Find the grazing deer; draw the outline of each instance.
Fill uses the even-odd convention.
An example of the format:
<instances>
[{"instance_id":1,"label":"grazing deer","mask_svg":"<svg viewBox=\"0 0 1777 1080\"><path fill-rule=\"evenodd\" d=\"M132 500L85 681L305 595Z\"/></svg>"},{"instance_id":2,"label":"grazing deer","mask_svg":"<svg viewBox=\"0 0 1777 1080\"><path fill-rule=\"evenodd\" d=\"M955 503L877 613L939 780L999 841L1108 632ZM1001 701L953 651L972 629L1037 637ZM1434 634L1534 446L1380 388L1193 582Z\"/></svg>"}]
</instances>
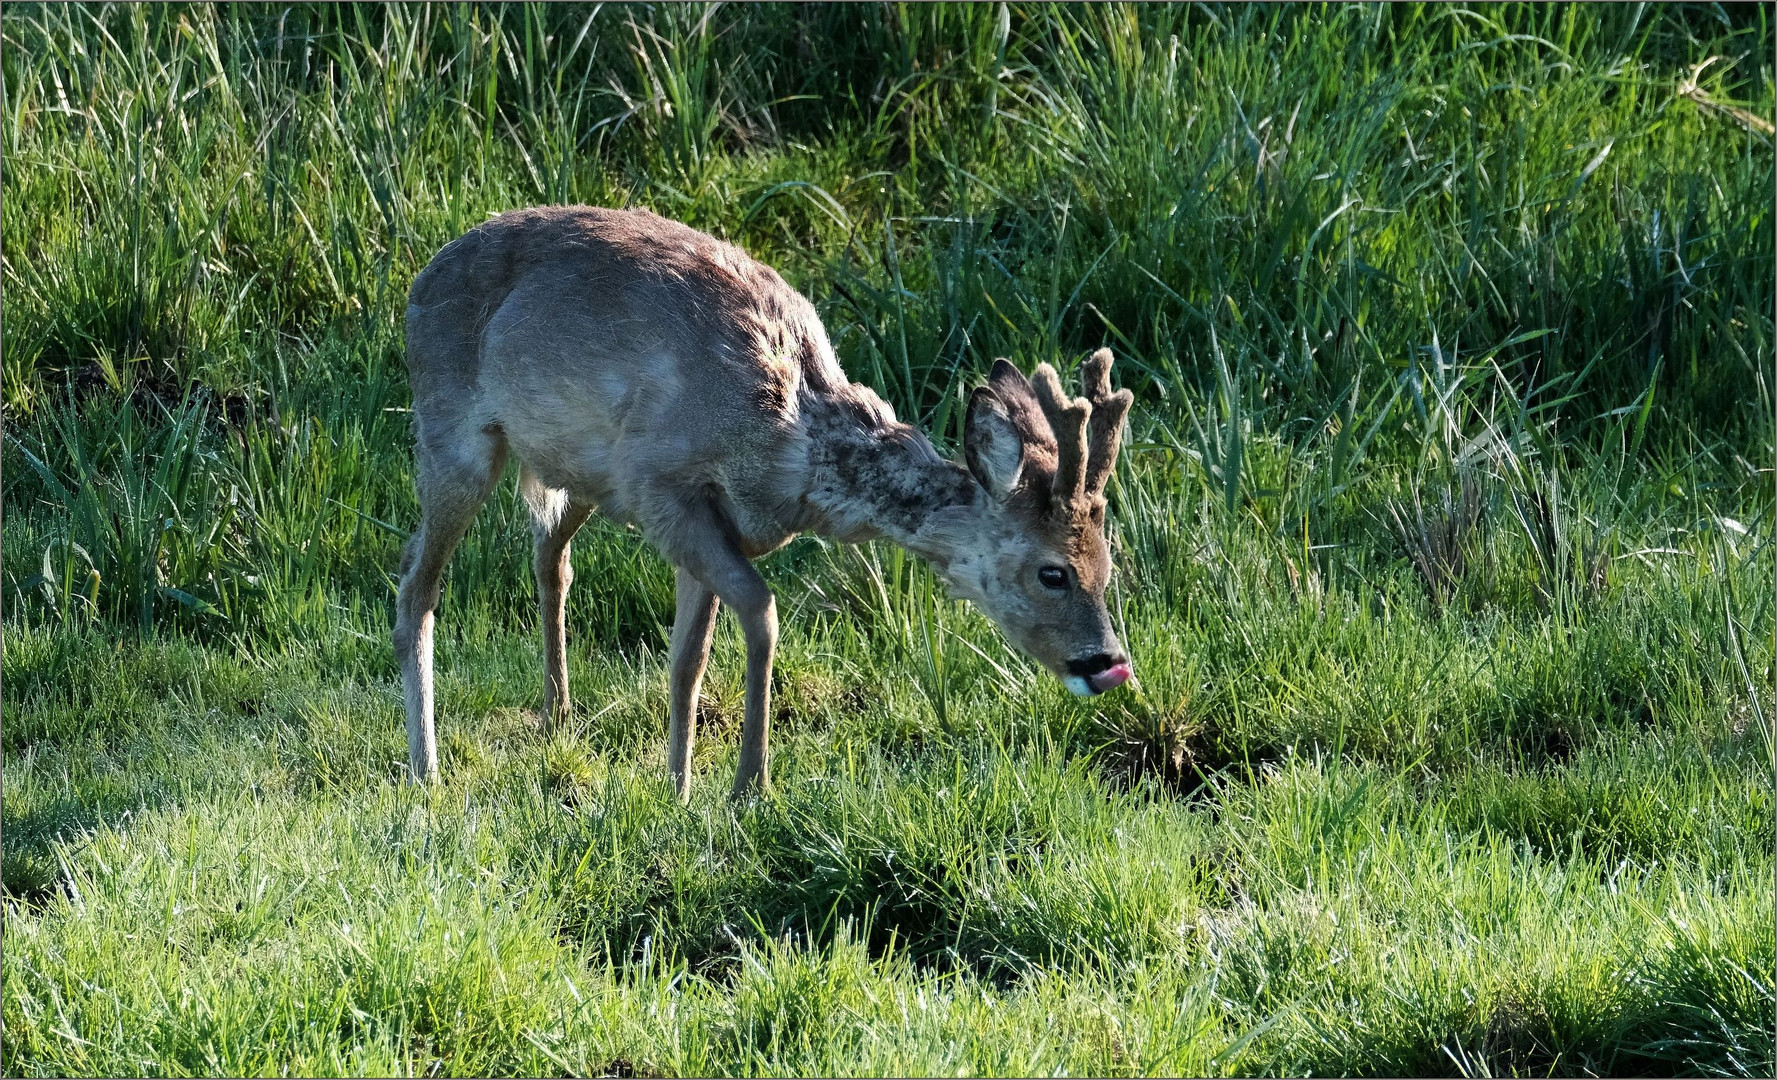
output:
<instances>
[{"instance_id":1,"label":"grazing deer","mask_svg":"<svg viewBox=\"0 0 1777 1080\"><path fill-rule=\"evenodd\" d=\"M1132 676L1103 600L1111 565L1103 532L1106 486L1132 394L1109 388L1110 351L1101 349L1084 363L1085 398L1069 399L1047 363L1029 380L1003 358L968 403L962 465L947 461L875 393L846 379L813 306L775 273L735 247L646 211L559 207L514 211L490 220L443 248L412 284L406 322L421 523L403 551L393 642L403 677L411 768L416 780L436 777L432 643L435 609L445 564L513 453L521 464L518 484L531 512L545 655L545 714L552 722L569 711L564 619L571 537L595 509L634 526L676 567L676 616L670 643L669 770L681 798L688 795L696 707L719 601L738 616L746 641L745 715L735 795L767 782L770 672L779 628L773 594L750 562L808 530L852 543L883 536L927 560L953 592L978 604L1014 642L1084 696L1109 690Z\"/></svg>"}]
</instances>

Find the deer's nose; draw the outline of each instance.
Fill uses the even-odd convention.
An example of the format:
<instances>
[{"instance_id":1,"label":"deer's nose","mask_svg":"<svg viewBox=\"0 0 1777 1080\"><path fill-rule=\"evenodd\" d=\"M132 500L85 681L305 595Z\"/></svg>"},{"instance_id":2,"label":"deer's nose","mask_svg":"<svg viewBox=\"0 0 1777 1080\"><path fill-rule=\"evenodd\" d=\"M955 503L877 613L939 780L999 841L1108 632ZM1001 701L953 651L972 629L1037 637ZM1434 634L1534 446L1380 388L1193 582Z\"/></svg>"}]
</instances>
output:
<instances>
[{"instance_id":1,"label":"deer's nose","mask_svg":"<svg viewBox=\"0 0 1777 1080\"><path fill-rule=\"evenodd\" d=\"M1091 696L1105 692L1125 682L1133 676L1128 656L1118 653L1101 652L1085 658L1067 662L1068 675L1065 681L1071 691L1080 696Z\"/></svg>"}]
</instances>

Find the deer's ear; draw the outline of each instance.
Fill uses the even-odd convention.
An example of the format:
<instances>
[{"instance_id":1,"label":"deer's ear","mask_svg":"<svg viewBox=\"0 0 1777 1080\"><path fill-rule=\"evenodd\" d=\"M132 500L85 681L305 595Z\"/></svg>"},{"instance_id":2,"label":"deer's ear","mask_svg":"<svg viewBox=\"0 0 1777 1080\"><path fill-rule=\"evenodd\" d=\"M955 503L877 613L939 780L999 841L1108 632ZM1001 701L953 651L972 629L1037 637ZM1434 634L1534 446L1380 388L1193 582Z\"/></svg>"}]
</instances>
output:
<instances>
[{"instance_id":1,"label":"deer's ear","mask_svg":"<svg viewBox=\"0 0 1777 1080\"><path fill-rule=\"evenodd\" d=\"M1024 463L1024 447L1023 442L1004 405L992 388L984 386L976 389L971 396L965 424L964 439L965 460L971 472L982 486L997 499L1005 499L1018 484Z\"/></svg>"}]
</instances>

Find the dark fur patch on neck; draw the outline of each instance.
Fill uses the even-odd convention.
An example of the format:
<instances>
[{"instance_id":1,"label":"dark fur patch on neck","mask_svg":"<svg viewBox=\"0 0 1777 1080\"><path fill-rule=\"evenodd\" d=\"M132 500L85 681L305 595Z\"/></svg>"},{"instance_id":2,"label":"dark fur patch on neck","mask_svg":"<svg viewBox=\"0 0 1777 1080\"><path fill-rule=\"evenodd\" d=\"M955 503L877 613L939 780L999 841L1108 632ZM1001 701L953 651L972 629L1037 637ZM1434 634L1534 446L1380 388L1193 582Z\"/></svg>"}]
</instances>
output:
<instances>
[{"instance_id":1,"label":"dark fur patch on neck","mask_svg":"<svg viewBox=\"0 0 1777 1080\"><path fill-rule=\"evenodd\" d=\"M938 511L973 502L979 489L966 470L941 458L924 435L911 426L877 414L854 403L845 403L814 416L805 411L808 420L814 483L809 497L839 524L851 521L903 543L910 538Z\"/></svg>"}]
</instances>

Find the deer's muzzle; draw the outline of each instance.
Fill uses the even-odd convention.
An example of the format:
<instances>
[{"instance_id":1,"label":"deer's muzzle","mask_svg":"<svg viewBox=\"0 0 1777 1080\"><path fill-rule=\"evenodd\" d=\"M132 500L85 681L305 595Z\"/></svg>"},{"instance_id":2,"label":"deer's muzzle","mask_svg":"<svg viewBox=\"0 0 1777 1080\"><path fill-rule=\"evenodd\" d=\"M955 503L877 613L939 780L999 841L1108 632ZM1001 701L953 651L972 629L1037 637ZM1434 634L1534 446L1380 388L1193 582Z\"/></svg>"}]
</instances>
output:
<instances>
[{"instance_id":1,"label":"deer's muzzle","mask_svg":"<svg viewBox=\"0 0 1777 1080\"><path fill-rule=\"evenodd\" d=\"M1081 660L1069 661L1067 665L1068 673L1063 682L1076 696L1096 696L1120 685L1132 678L1132 670L1128 657L1120 654L1100 653Z\"/></svg>"}]
</instances>

